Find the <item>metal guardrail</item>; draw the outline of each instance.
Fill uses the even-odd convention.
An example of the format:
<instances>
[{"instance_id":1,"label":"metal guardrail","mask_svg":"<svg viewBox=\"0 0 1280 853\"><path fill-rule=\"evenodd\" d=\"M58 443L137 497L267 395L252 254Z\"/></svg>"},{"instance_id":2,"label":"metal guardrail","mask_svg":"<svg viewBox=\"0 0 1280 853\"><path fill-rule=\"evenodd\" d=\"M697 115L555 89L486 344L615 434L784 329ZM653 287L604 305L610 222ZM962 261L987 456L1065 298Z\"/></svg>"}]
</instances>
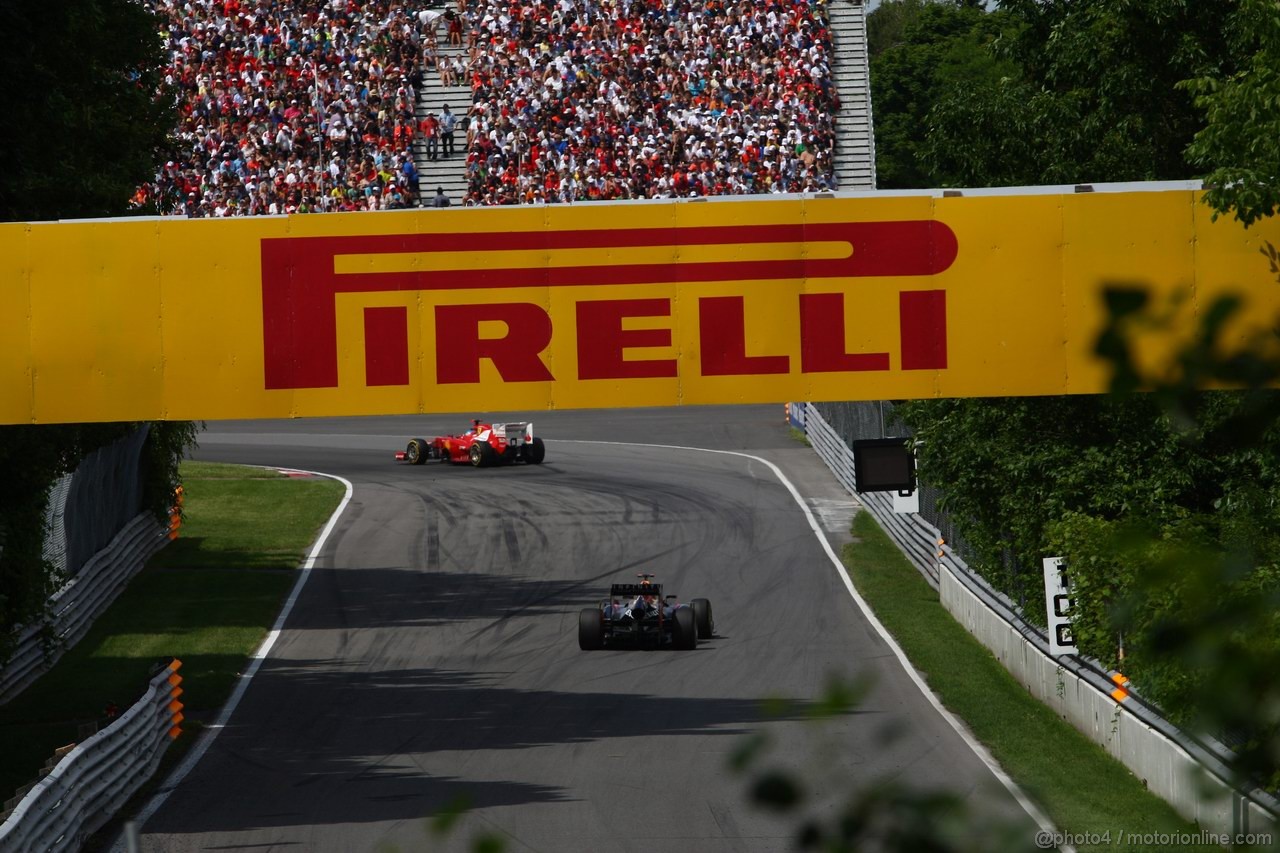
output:
<instances>
[{"instance_id":1,"label":"metal guardrail","mask_svg":"<svg viewBox=\"0 0 1280 853\"><path fill-rule=\"evenodd\" d=\"M79 573L50 599L49 622L26 627L19 636L15 650L0 672L0 702L8 700L25 688L84 636L94 621L116 598L128 582L167 541L165 528L146 512L138 515L81 569ZM50 634L53 641L53 648L46 648Z\"/></svg>"},{"instance_id":2,"label":"metal guardrail","mask_svg":"<svg viewBox=\"0 0 1280 853\"><path fill-rule=\"evenodd\" d=\"M1050 657L1047 640L1037 627L1023 618L1008 597L995 590L946 544L940 544L939 530L916 514L895 513L887 493L856 494L852 450L812 404L791 403L791 410L803 407L800 418L812 446L847 491L858 498L928 581L942 592L943 605L1043 701L1054 704L1040 689L1042 680L1034 672L1069 673L1087 692L1079 701L1093 710L1103 704L1133 721L1146 749L1162 749L1167 753L1155 762L1119 745L1110 726L1098 726L1093 713L1072 713L1072 709L1055 707L1060 714L1140 776L1160 795L1186 816L1219 833L1256 832L1258 822L1280 824L1280 800L1260 788L1243 789L1232 782L1230 749L1214 739L1190 734L1165 719L1159 710L1132 693L1122 704L1109 698L1114 686L1107 671L1095 661L1078 656ZM1204 771L1219 795L1213 798L1196 780L1157 780L1141 773L1144 762L1176 769L1185 757ZM962 596L979 609L961 618ZM1130 734L1130 741L1139 740L1139 734ZM984 617L982 626L976 625L979 615Z\"/></svg>"},{"instance_id":3,"label":"metal guardrail","mask_svg":"<svg viewBox=\"0 0 1280 853\"><path fill-rule=\"evenodd\" d=\"M78 850L86 839L108 822L153 774L181 719L177 670L182 664L175 660L151 679L145 694L113 723L76 746L27 793L0 827L0 850L16 853Z\"/></svg>"},{"instance_id":4,"label":"metal guardrail","mask_svg":"<svg viewBox=\"0 0 1280 853\"><path fill-rule=\"evenodd\" d=\"M852 452L844 440L827 422L818 411L808 404L791 404L793 409L798 408L804 413L792 420L802 425L811 444L849 494L856 495L863 504L868 507L887 529L892 528L891 534L911 561L934 587L938 587L938 572L934 551L939 535L937 529L917 516L909 517L892 513L892 499L885 493L872 493L857 495L855 488L855 476Z\"/></svg>"}]
</instances>

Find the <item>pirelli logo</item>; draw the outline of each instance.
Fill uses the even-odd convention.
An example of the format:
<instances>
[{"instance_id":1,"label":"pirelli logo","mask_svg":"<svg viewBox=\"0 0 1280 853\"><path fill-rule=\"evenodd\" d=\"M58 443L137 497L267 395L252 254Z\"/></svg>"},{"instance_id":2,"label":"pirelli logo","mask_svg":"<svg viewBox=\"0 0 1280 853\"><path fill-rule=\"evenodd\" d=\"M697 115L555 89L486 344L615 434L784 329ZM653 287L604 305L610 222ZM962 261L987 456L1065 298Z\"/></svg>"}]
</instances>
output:
<instances>
[{"instance_id":1,"label":"pirelli logo","mask_svg":"<svg viewBox=\"0 0 1280 853\"><path fill-rule=\"evenodd\" d=\"M339 294L399 291L475 291L476 303L435 305L435 381L442 385L479 382L481 360L490 359L505 383L556 380L541 355L558 332L576 336L578 380L677 376L676 358L626 358L627 350L671 345L670 328L628 329L627 319L671 317L671 297L607 299L587 298L576 302L575 330L556 330L549 313L536 301L493 300L493 292L517 293L521 289L809 280L892 276L918 279L946 270L957 257L957 237L944 223L923 220L809 225L770 225L489 233L466 233L264 239L261 244L265 388L270 389L326 388L338 386L336 298ZM946 292L914 285L899 293L899 351L847 352L845 345L845 293L799 294L795 307L800 319L800 373L941 369L946 367ZM704 376L785 374L793 371L789 355L748 355L744 321L745 296L695 295L701 359L697 369ZM366 376L369 386L410 383L406 307L365 308ZM500 320L508 331L501 337L482 337L481 325Z\"/></svg>"},{"instance_id":2,"label":"pirelli logo","mask_svg":"<svg viewBox=\"0 0 1280 853\"><path fill-rule=\"evenodd\" d=\"M1212 304L1230 297L1242 307L1224 327L1223 341L1273 340L1280 304L1275 272L1280 218L1245 229L1236 220L1206 217L1200 192L1157 185L1126 192L1060 193L1041 187L992 195L876 194L480 208L189 220L167 218L0 224L0 397L0 424L303 417L857 400L961 398L1106 393L1113 369L1095 350L1109 317L1105 285L1132 281L1149 290L1150 306L1169 306L1167 329L1134 325L1133 354L1153 376L1173 363Z\"/></svg>"}]
</instances>

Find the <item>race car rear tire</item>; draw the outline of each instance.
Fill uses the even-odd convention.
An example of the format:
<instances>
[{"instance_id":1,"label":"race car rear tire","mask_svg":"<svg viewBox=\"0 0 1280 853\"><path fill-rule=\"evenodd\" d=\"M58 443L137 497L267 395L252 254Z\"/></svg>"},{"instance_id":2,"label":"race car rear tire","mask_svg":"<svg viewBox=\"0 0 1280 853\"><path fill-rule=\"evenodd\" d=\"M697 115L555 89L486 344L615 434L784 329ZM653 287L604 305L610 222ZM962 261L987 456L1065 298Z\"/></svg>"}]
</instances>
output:
<instances>
[{"instance_id":1,"label":"race car rear tire","mask_svg":"<svg viewBox=\"0 0 1280 853\"><path fill-rule=\"evenodd\" d=\"M693 650L697 647L698 634L694 614L691 608L680 607L673 612L673 643L676 648L682 650Z\"/></svg>"},{"instance_id":2,"label":"race car rear tire","mask_svg":"<svg viewBox=\"0 0 1280 853\"><path fill-rule=\"evenodd\" d=\"M603 648L604 642L604 624L602 610L595 608L588 608L580 611L578 634L580 649L585 650L598 650Z\"/></svg>"},{"instance_id":3,"label":"race car rear tire","mask_svg":"<svg viewBox=\"0 0 1280 853\"><path fill-rule=\"evenodd\" d=\"M690 600L690 605L693 613L699 639L711 639L714 635L714 622L712 608L710 601L704 597Z\"/></svg>"},{"instance_id":4,"label":"race car rear tire","mask_svg":"<svg viewBox=\"0 0 1280 853\"><path fill-rule=\"evenodd\" d=\"M405 460L408 464L415 465L422 465L426 460L429 453L428 446L425 440L418 438L414 438L409 441L405 453Z\"/></svg>"},{"instance_id":5,"label":"race car rear tire","mask_svg":"<svg viewBox=\"0 0 1280 853\"><path fill-rule=\"evenodd\" d=\"M485 467L493 464L496 455L491 445L485 442L475 442L471 446L468 452L470 461L473 467Z\"/></svg>"},{"instance_id":6,"label":"race car rear tire","mask_svg":"<svg viewBox=\"0 0 1280 853\"><path fill-rule=\"evenodd\" d=\"M525 448L524 452L526 461L531 464L541 464L545 458L545 446L542 439L535 436Z\"/></svg>"}]
</instances>

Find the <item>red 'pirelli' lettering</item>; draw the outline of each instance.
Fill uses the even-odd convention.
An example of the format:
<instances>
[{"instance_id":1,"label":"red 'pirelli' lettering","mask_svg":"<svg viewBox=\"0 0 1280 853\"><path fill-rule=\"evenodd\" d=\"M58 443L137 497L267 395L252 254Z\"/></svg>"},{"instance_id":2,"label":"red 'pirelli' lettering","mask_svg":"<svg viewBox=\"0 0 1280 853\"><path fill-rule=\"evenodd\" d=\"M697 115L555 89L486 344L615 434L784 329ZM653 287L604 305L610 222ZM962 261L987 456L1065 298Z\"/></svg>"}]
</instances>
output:
<instances>
[{"instance_id":1,"label":"red 'pirelli' lettering","mask_svg":"<svg viewBox=\"0 0 1280 853\"><path fill-rule=\"evenodd\" d=\"M366 307L364 311L366 362L366 385L371 386L388 386L407 385L409 381L409 364L407 334L407 309L403 307Z\"/></svg>"},{"instance_id":2,"label":"red 'pirelli' lettering","mask_svg":"<svg viewBox=\"0 0 1280 853\"><path fill-rule=\"evenodd\" d=\"M551 318L540 306L529 303L442 305L435 308L437 381L441 384L476 383L480 381L480 360L490 359L505 382L549 381L554 378L539 356L551 342L553 331ZM500 338L481 338L479 325L484 321L501 321L507 324L507 334Z\"/></svg>"},{"instance_id":3,"label":"red 'pirelli' lettering","mask_svg":"<svg viewBox=\"0 0 1280 853\"><path fill-rule=\"evenodd\" d=\"M336 295L343 293L648 284L933 275L950 267L958 253L956 235L947 225L930 219L883 222L863 222L515 232L497 234L481 232L334 237L273 238L261 240L264 365L264 386L268 389L337 387ZM497 246L505 250L544 250L737 245L764 243L847 243L849 252L838 258L809 257L805 252L774 260L730 260L696 263L665 260L655 263L571 266L541 266L499 269L415 270L380 273L336 273L335 260L338 256L404 253L490 253Z\"/></svg>"},{"instance_id":4,"label":"red 'pirelli' lettering","mask_svg":"<svg viewBox=\"0 0 1280 853\"><path fill-rule=\"evenodd\" d=\"M905 291L900 294L900 329L903 370L945 369L947 364L946 292L942 290Z\"/></svg>"},{"instance_id":5,"label":"red 'pirelli' lettering","mask_svg":"<svg viewBox=\"0 0 1280 853\"><path fill-rule=\"evenodd\" d=\"M784 374L789 371L789 357L784 355L764 356L746 356L744 298L739 296L703 297L698 300L700 329L701 371L703 376Z\"/></svg>"},{"instance_id":6,"label":"red 'pirelli' lettering","mask_svg":"<svg viewBox=\"0 0 1280 853\"><path fill-rule=\"evenodd\" d=\"M890 359L888 352L866 353L846 353L846 342L844 306L844 293L825 294L800 294L801 362L801 371L807 373L889 370Z\"/></svg>"},{"instance_id":7,"label":"red 'pirelli' lettering","mask_svg":"<svg viewBox=\"0 0 1280 853\"><path fill-rule=\"evenodd\" d=\"M577 334L578 379L598 379L672 377L678 376L676 359L625 360L624 355L627 348L666 347L671 345L671 328L639 329L623 329L624 317L670 317L671 302L669 298L580 301L576 304Z\"/></svg>"}]
</instances>

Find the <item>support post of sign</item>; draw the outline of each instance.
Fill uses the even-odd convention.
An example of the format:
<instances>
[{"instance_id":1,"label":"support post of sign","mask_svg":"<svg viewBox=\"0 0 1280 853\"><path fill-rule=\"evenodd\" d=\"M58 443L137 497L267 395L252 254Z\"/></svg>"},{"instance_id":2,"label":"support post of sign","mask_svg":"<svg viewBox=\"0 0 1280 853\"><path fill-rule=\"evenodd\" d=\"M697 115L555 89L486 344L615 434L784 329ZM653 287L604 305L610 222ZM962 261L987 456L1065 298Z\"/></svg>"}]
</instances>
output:
<instances>
[{"instance_id":1,"label":"support post of sign","mask_svg":"<svg viewBox=\"0 0 1280 853\"><path fill-rule=\"evenodd\" d=\"M918 490L901 490L893 493L893 512L896 514L919 514L919 494Z\"/></svg>"}]
</instances>

